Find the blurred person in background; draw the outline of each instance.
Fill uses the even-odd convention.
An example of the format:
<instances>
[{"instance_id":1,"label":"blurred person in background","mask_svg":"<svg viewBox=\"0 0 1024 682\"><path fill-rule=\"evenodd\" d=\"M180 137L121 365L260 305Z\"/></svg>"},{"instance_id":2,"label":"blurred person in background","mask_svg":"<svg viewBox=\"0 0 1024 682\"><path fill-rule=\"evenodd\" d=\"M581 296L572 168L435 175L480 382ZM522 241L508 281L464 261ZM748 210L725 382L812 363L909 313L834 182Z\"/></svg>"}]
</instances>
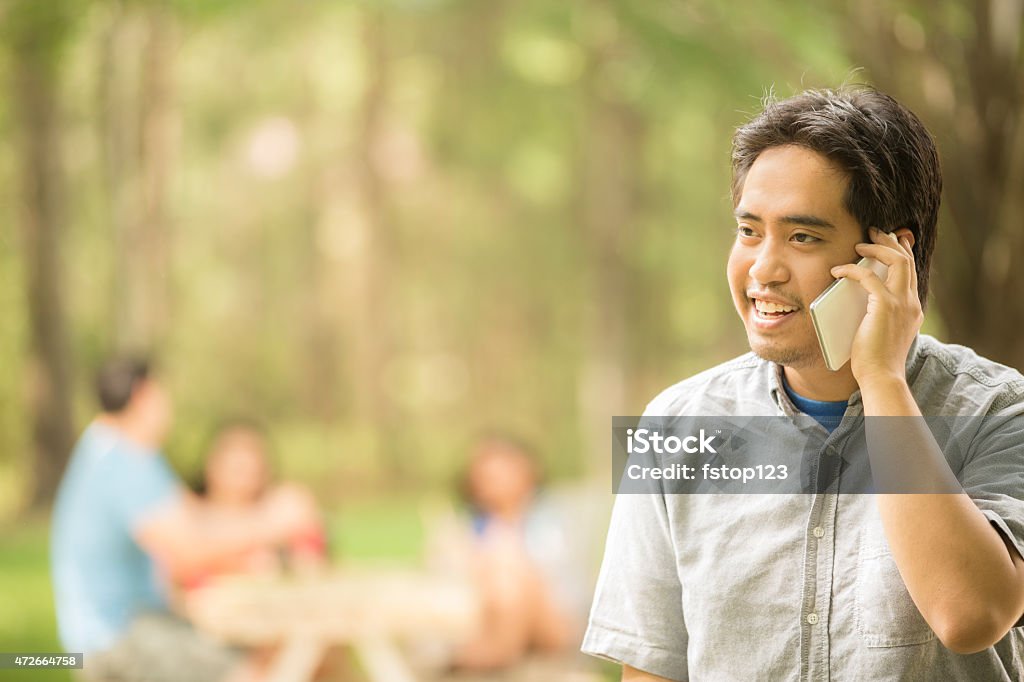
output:
<instances>
[{"instance_id":1,"label":"blurred person in background","mask_svg":"<svg viewBox=\"0 0 1024 682\"><path fill-rule=\"evenodd\" d=\"M563 653L573 648L580 625L574 616L571 595L577 582L563 560L567 544L558 518L538 500L539 468L530 449L510 438L502 436L488 436L479 440L473 450L463 482L463 493L472 513L468 548L469 574L479 594L483 613L480 631L455 654L455 667L464 670L487 670L509 666L525 658L530 652Z\"/></svg>"},{"instance_id":2,"label":"blurred person in background","mask_svg":"<svg viewBox=\"0 0 1024 682\"><path fill-rule=\"evenodd\" d=\"M213 518L182 484L159 451L172 424L172 403L145 360L115 359L106 363L97 374L97 391L102 410L83 433L72 454L58 490L51 529L52 574L60 640L66 651L85 653L84 678L108 680L258 680L258 669L241 653L204 637L169 612L165 579L156 566L174 575L190 574L242 552L276 546L308 528L317 519L310 499L293 489L278 490L250 513L230 518Z\"/></svg>"},{"instance_id":3,"label":"blurred person in background","mask_svg":"<svg viewBox=\"0 0 1024 682\"><path fill-rule=\"evenodd\" d=\"M264 429L253 420L233 419L223 423L216 429L203 461L200 477L195 487L208 518L231 523L243 520L281 490L291 490L309 499L313 496L297 484L275 484L270 441ZM320 518L311 518L307 526L299 529L278 547L259 546L224 558L182 578L181 585L187 589L197 588L218 575L262 573L272 574L287 570L305 572L322 568L327 562L326 536Z\"/></svg>"}]
</instances>

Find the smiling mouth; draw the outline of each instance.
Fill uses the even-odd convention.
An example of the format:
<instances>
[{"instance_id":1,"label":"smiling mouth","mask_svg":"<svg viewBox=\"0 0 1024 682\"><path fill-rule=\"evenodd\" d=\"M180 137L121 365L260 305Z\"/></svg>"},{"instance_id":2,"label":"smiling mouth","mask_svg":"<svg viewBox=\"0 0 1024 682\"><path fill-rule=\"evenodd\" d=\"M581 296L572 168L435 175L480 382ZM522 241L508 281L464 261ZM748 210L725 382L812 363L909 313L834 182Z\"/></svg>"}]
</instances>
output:
<instances>
[{"instance_id":1,"label":"smiling mouth","mask_svg":"<svg viewBox=\"0 0 1024 682\"><path fill-rule=\"evenodd\" d=\"M797 312L799 308L795 306L777 304L764 301L760 299L752 298L751 301L757 318L764 320L778 320L789 316Z\"/></svg>"}]
</instances>

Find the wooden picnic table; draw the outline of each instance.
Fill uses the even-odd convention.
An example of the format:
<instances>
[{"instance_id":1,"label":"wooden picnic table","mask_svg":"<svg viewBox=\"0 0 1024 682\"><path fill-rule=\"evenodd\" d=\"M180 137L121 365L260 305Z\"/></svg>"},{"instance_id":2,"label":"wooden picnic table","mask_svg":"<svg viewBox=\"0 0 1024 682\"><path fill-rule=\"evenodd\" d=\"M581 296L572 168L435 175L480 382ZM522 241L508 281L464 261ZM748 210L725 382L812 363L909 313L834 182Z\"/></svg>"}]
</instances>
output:
<instances>
[{"instance_id":1,"label":"wooden picnic table","mask_svg":"<svg viewBox=\"0 0 1024 682\"><path fill-rule=\"evenodd\" d=\"M329 647L345 644L353 649L370 679L376 682L416 682L397 645L404 640L424 637L453 643L470 635L479 624L478 603L469 585L408 568L362 566L337 568L314 576L255 577L239 576L222 578L189 594L186 605L189 616L199 628L227 642L248 647L279 646L279 650L271 665L270 679L274 682L302 682L311 679Z\"/></svg>"}]
</instances>

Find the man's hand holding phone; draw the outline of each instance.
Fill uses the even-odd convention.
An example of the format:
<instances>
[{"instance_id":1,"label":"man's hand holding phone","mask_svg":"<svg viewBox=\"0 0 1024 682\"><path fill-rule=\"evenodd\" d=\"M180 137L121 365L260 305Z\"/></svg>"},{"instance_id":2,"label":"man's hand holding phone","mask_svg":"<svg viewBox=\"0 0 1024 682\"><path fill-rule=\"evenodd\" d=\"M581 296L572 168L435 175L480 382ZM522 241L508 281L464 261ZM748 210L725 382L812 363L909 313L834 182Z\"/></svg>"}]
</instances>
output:
<instances>
[{"instance_id":1,"label":"man's hand holding phone","mask_svg":"<svg viewBox=\"0 0 1024 682\"><path fill-rule=\"evenodd\" d=\"M855 249L860 256L872 258L887 266L888 272L884 282L870 270L851 263L831 268L833 277L845 277L856 282L868 292L867 311L854 337L851 356L851 371L860 386L870 382L897 379L905 382L905 365L909 349L923 322L924 316L918 294L917 276L912 249L912 236L909 230L902 228L891 235L872 227L869 232L872 243L856 244Z\"/></svg>"}]
</instances>

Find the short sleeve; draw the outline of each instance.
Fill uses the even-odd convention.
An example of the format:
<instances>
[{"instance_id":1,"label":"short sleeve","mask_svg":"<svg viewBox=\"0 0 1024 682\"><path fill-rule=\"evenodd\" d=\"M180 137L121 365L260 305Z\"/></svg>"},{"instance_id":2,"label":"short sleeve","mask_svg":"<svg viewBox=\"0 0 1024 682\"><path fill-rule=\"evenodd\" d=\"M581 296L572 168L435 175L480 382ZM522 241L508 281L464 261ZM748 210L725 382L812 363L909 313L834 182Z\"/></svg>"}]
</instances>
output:
<instances>
[{"instance_id":1,"label":"short sleeve","mask_svg":"<svg viewBox=\"0 0 1024 682\"><path fill-rule=\"evenodd\" d=\"M1024 405L1017 405L998 414L985 417L972 444L968 458L960 477L965 491L994 526L1001 532L1020 554L1024 557L1024 413ZM1024 616L1015 626L1024 628Z\"/></svg>"},{"instance_id":2,"label":"short sleeve","mask_svg":"<svg viewBox=\"0 0 1024 682\"><path fill-rule=\"evenodd\" d=\"M140 522L159 508L172 500L180 491L178 479L163 457L156 453L128 452L120 451L117 458L110 461L114 466L109 467L109 474L113 479L108 487L111 495L111 502L118 518L128 530L135 530Z\"/></svg>"},{"instance_id":3,"label":"short sleeve","mask_svg":"<svg viewBox=\"0 0 1024 682\"><path fill-rule=\"evenodd\" d=\"M619 494L614 504L601 571L582 648L583 652L673 680L687 680L687 635L682 607L682 588L679 578L668 514L664 494Z\"/></svg>"}]
</instances>

